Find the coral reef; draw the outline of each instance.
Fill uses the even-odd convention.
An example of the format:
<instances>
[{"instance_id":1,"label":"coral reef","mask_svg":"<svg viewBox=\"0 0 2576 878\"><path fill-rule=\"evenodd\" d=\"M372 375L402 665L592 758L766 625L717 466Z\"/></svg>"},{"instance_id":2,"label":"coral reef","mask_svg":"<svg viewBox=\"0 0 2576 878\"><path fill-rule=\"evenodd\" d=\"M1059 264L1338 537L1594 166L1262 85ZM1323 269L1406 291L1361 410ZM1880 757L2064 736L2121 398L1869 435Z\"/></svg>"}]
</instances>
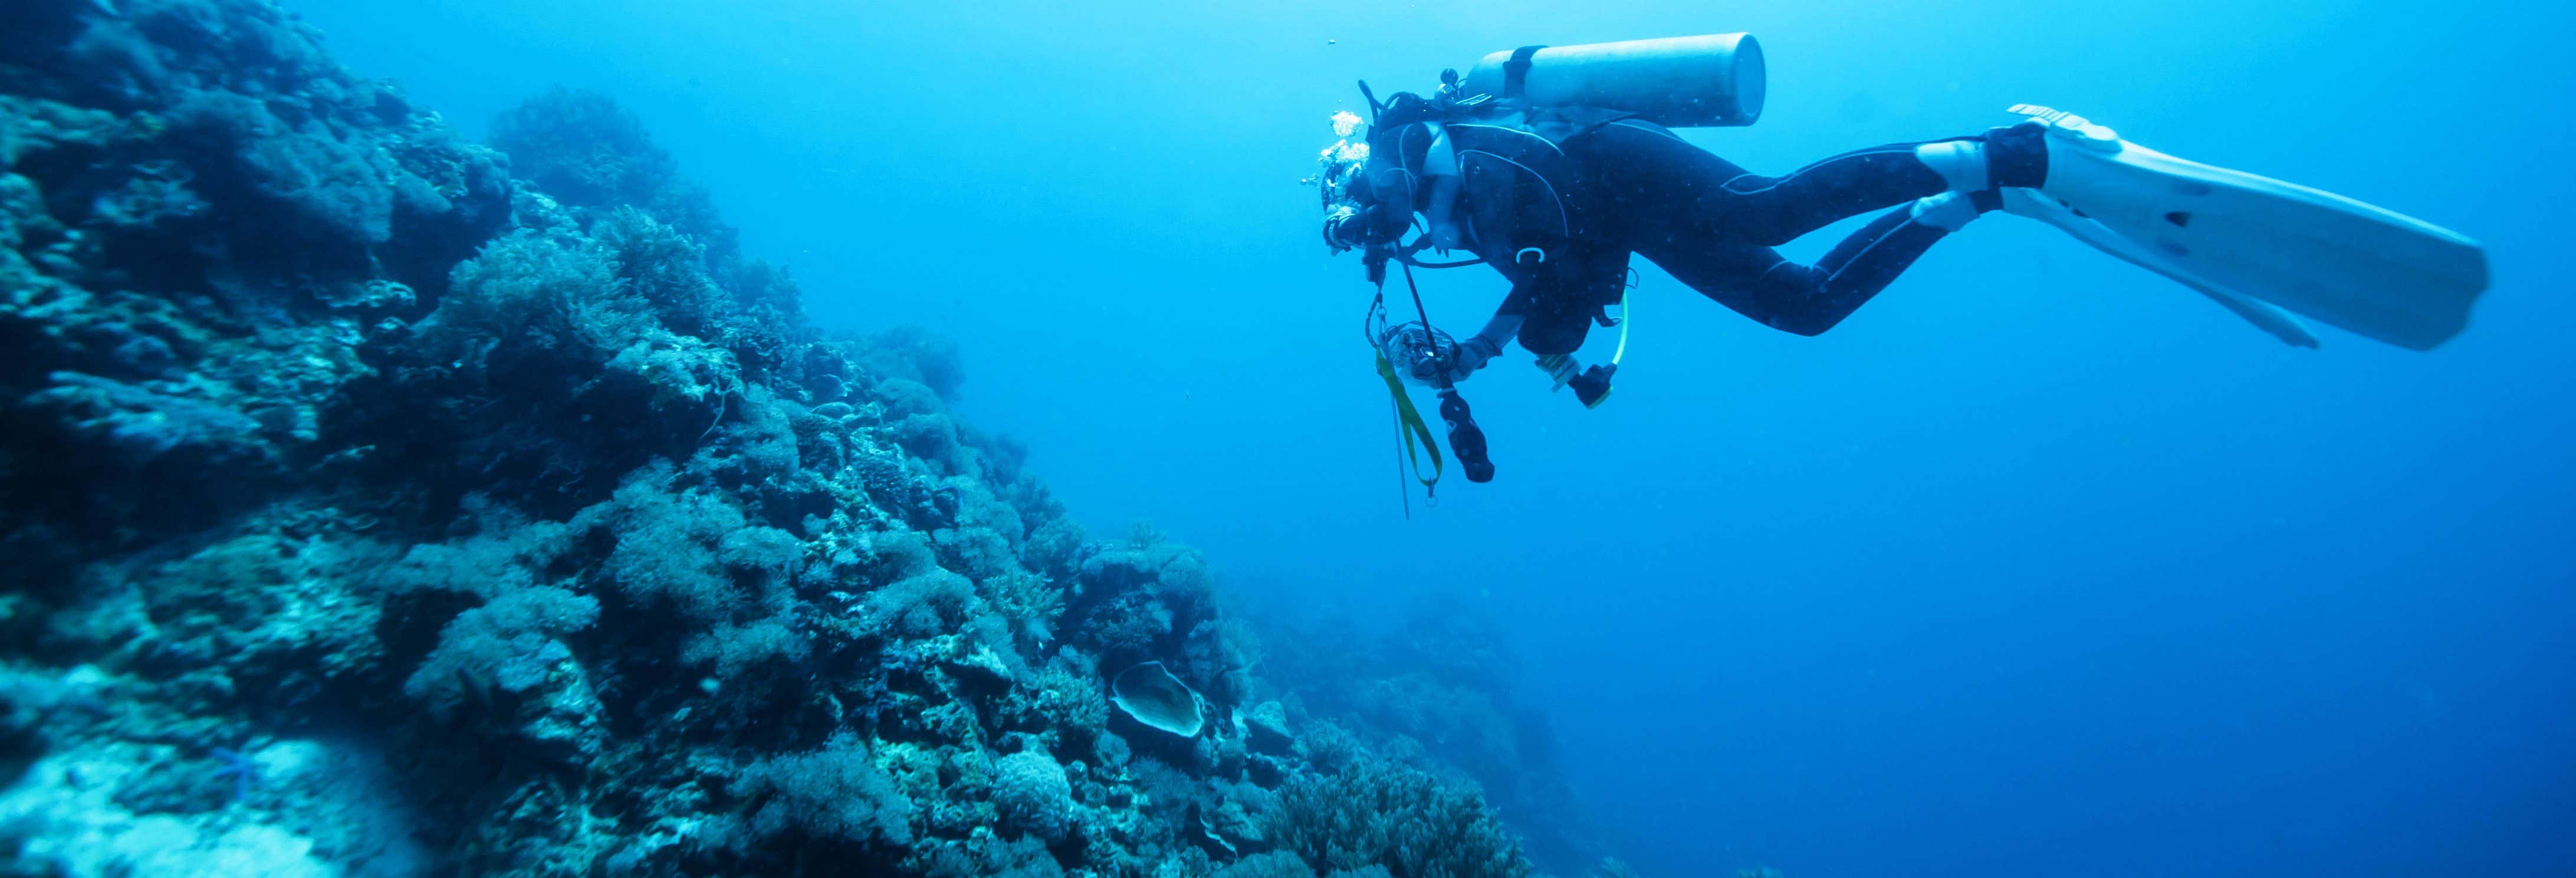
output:
<instances>
[{"instance_id":1,"label":"coral reef","mask_svg":"<svg viewBox=\"0 0 2576 878\"><path fill-rule=\"evenodd\" d=\"M1251 745L1284 741L1289 727L1309 730L1297 744L1328 766L1346 758L1330 751L1364 747L1433 777L1436 782L1479 790L1521 837L1536 865L1568 876L1602 868L1607 852L1588 814L1557 767L1552 734L1545 716L1522 707L1513 690L1519 667L1496 623L1462 598L1437 594L1422 596L1391 621L1374 625L1332 614L1288 609L1257 615L1271 635L1266 678L1286 693L1281 702L1256 705L1242 715ZM1343 795L1384 795L1361 790Z\"/></svg>"},{"instance_id":2,"label":"coral reef","mask_svg":"<svg viewBox=\"0 0 2576 878\"><path fill-rule=\"evenodd\" d=\"M828 334L806 325L792 278L739 252L733 233L632 116L597 94L551 91L501 118L492 148L465 143L391 85L351 76L318 50L312 30L263 0L25 0L0 13L0 346L0 566L19 575L0 603L0 873L33 875L688 876L775 874L1510 877L1532 868L1474 783L1421 753L1382 755L1383 740L1313 719L1320 696L1265 682L1257 637L1223 602L1204 558L1150 530L1094 542L1021 464L1025 452L950 415L963 375L955 347L914 331ZM1151 662L1206 712L1192 734L1123 731L1109 705L1112 674ZM1528 753L1470 739L1471 762Z\"/></svg>"}]
</instances>

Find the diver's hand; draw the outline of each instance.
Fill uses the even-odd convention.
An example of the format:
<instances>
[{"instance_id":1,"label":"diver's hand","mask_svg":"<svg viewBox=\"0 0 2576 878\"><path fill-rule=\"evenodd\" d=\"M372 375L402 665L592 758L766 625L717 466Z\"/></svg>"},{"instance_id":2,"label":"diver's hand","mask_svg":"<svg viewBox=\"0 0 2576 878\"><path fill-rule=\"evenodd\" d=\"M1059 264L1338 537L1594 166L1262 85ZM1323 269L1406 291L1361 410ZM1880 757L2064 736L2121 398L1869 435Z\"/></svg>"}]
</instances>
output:
<instances>
[{"instance_id":1,"label":"diver's hand","mask_svg":"<svg viewBox=\"0 0 2576 878\"><path fill-rule=\"evenodd\" d=\"M1425 381L1455 383L1463 380L1482 368L1501 351L1496 343L1480 336L1475 336L1464 340L1458 344L1452 357L1447 360L1432 359L1416 363L1413 368L1415 377Z\"/></svg>"}]
</instances>

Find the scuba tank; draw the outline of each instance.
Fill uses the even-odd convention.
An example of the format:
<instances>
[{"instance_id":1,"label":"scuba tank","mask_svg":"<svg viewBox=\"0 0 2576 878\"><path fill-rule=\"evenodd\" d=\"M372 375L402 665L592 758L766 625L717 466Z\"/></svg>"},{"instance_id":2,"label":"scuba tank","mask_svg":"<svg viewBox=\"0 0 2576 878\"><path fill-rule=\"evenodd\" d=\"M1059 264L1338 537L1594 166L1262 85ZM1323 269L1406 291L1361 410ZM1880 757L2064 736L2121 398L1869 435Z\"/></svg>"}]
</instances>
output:
<instances>
[{"instance_id":1,"label":"scuba tank","mask_svg":"<svg viewBox=\"0 0 2576 878\"><path fill-rule=\"evenodd\" d=\"M1584 107L1614 110L1669 127L1747 126L1759 119L1765 99L1765 60L1758 41L1748 33L1735 33L1552 47L1533 46L1487 54L1465 77L1464 91L1534 108Z\"/></svg>"}]
</instances>

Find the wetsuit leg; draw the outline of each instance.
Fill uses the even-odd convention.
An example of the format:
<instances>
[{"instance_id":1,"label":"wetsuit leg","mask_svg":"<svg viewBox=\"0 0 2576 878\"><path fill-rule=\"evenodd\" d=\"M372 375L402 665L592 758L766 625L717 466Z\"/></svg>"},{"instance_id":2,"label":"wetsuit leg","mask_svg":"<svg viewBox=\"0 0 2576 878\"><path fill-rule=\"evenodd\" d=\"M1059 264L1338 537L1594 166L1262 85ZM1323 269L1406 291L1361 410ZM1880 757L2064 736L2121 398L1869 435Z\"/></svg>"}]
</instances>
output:
<instances>
[{"instance_id":1,"label":"wetsuit leg","mask_svg":"<svg viewBox=\"0 0 2576 878\"><path fill-rule=\"evenodd\" d=\"M1915 143L1894 144L1844 153L1777 177L1752 174L1653 125L1621 121L1568 141L1567 149L1581 160L1589 212L1621 242L1711 299L1771 327L1810 336L1830 329L1886 287L1947 232L1940 226L1912 220L1911 202L1948 191L1948 181L1917 157ZM1839 220L1892 206L1811 266L1788 261L1771 248ZM1979 198L1976 209L1990 209L1989 199Z\"/></svg>"},{"instance_id":2,"label":"wetsuit leg","mask_svg":"<svg viewBox=\"0 0 2576 878\"><path fill-rule=\"evenodd\" d=\"M1911 205L1884 213L1838 244L1814 266L1800 265L1782 257L1770 247L1705 232L1679 234L1639 249L1640 253L1692 288L1733 310L1776 329L1811 337L1830 329L1885 288L1930 247L1948 234L1942 228L1913 221Z\"/></svg>"},{"instance_id":3,"label":"wetsuit leg","mask_svg":"<svg viewBox=\"0 0 2576 878\"><path fill-rule=\"evenodd\" d=\"M1942 176L1915 156L1916 143L1891 144L1843 153L1777 177L1753 174L1656 126L1625 120L1569 140L1565 146L1586 168L1586 180L1630 230L1629 244L1641 246L1658 237L1687 237L1691 229L1767 246L1780 245L1836 221L1940 193L1948 187Z\"/></svg>"}]
</instances>

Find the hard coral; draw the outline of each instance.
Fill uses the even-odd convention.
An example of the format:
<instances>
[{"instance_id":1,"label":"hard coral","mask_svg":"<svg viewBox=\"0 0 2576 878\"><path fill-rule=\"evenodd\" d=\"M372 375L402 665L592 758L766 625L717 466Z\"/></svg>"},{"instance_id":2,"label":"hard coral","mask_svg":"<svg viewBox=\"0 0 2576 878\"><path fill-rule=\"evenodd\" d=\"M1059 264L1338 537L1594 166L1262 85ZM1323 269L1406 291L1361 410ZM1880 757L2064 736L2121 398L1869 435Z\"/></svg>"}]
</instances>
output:
<instances>
[{"instance_id":1,"label":"hard coral","mask_svg":"<svg viewBox=\"0 0 2576 878\"><path fill-rule=\"evenodd\" d=\"M600 609L597 600L552 587L534 585L505 591L489 603L463 612L445 626L439 644L405 683L405 692L425 705L435 716L448 717L469 701L486 701L496 692L514 695L544 686L557 665L574 657L559 638L587 629L596 621Z\"/></svg>"},{"instance_id":2,"label":"hard coral","mask_svg":"<svg viewBox=\"0 0 2576 878\"><path fill-rule=\"evenodd\" d=\"M731 257L737 233L716 218L703 190L677 177L676 161L653 141L638 118L604 95L584 90L557 87L501 114L493 123L493 145L512 156L513 173L569 204L592 208L642 207L664 217L720 258Z\"/></svg>"},{"instance_id":3,"label":"hard coral","mask_svg":"<svg viewBox=\"0 0 2576 878\"><path fill-rule=\"evenodd\" d=\"M913 840L913 805L901 795L892 779L874 764L867 746L851 736L836 736L822 748L808 753L781 755L757 762L741 771L737 796L751 807L741 826L751 839L772 838L793 832L819 840L904 845Z\"/></svg>"},{"instance_id":4,"label":"hard coral","mask_svg":"<svg viewBox=\"0 0 2576 878\"><path fill-rule=\"evenodd\" d=\"M1382 865L1399 878L1524 878L1532 871L1515 838L1485 807L1478 793L1418 770L1382 761L1368 761L1339 774L1296 779L1285 789L1268 828L1271 837L1282 849L1295 851L1316 867L1330 871Z\"/></svg>"},{"instance_id":5,"label":"hard coral","mask_svg":"<svg viewBox=\"0 0 2576 878\"><path fill-rule=\"evenodd\" d=\"M999 758L994 769L994 804L1005 826L1049 840L1061 839L1072 827L1075 806L1065 768L1043 752L1025 750Z\"/></svg>"}]
</instances>

